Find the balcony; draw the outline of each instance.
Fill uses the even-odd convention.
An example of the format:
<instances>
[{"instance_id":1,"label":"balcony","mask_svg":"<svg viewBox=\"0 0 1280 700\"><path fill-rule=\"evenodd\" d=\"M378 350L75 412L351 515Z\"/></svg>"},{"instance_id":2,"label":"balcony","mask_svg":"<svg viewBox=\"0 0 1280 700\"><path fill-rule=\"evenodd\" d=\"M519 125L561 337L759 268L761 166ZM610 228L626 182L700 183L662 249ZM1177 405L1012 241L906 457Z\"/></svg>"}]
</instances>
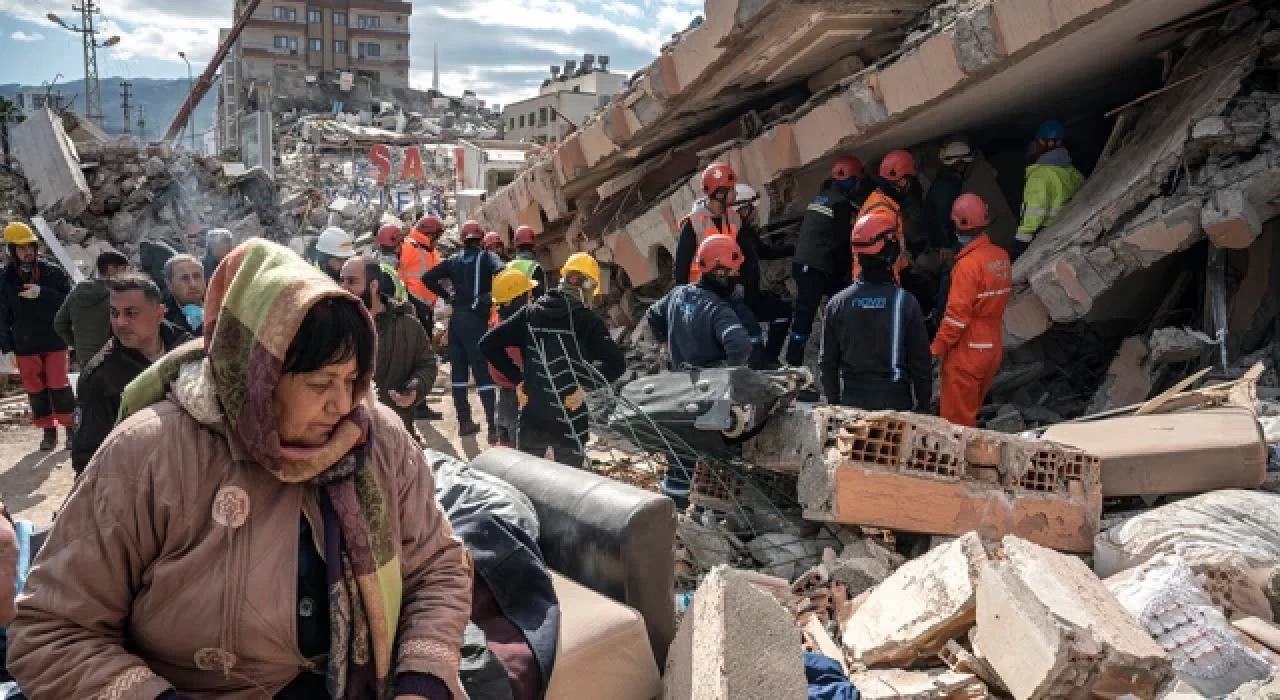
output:
<instances>
[{"instance_id":1,"label":"balcony","mask_svg":"<svg viewBox=\"0 0 1280 700\"><path fill-rule=\"evenodd\" d=\"M408 54L401 53L397 54L386 54L379 56L362 56L356 55L350 56L350 60L360 63L374 65L392 65L402 63L407 65L409 62Z\"/></svg>"}]
</instances>

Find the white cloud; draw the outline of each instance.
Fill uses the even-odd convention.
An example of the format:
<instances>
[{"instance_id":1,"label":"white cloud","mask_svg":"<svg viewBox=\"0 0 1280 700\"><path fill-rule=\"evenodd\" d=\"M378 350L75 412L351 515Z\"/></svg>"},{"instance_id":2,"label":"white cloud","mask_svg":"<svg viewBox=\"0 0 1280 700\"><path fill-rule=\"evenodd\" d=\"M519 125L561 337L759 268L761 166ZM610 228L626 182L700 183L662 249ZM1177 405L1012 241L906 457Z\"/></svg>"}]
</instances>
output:
<instances>
[{"instance_id":1,"label":"white cloud","mask_svg":"<svg viewBox=\"0 0 1280 700\"><path fill-rule=\"evenodd\" d=\"M24 42L32 42L44 40L44 35L37 32L35 33L27 33L23 31L16 31L11 34L10 39L15 41Z\"/></svg>"}]
</instances>

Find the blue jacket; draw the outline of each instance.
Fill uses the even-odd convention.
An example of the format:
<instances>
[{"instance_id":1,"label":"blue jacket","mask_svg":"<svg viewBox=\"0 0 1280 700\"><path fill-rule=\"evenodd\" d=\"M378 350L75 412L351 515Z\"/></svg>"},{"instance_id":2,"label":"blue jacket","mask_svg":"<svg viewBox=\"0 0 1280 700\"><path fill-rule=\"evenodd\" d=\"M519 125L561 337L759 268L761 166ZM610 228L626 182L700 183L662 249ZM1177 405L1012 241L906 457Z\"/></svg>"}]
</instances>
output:
<instances>
[{"instance_id":1,"label":"blue jacket","mask_svg":"<svg viewBox=\"0 0 1280 700\"><path fill-rule=\"evenodd\" d=\"M669 343L672 369L705 368L723 366L746 366L752 351L752 340L743 324L728 302L716 293L697 284L677 286L647 310L646 319L660 342Z\"/></svg>"},{"instance_id":2,"label":"blue jacket","mask_svg":"<svg viewBox=\"0 0 1280 700\"><path fill-rule=\"evenodd\" d=\"M455 311L470 311L482 315L487 322L492 304L491 290L493 277L506 266L496 254L484 250L464 248L462 251L448 258L427 272L422 279L429 290L453 306ZM446 279L450 280L453 287L453 295L440 284Z\"/></svg>"}]
</instances>

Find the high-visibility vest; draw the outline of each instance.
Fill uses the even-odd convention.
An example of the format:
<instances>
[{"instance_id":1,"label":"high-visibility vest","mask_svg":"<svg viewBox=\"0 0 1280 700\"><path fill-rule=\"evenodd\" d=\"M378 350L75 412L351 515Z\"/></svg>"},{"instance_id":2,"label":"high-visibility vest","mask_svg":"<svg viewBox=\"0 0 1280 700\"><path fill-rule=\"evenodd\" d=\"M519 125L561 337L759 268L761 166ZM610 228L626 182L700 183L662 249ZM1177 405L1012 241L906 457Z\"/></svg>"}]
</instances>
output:
<instances>
[{"instance_id":1,"label":"high-visibility vest","mask_svg":"<svg viewBox=\"0 0 1280 700\"><path fill-rule=\"evenodd\" d=\"M741 227L741 222L736 210L730 208L726 217L722 215L721 220L725 222L725 230L715 226L715 218L702 201L695 203L690 215L681 220L678 230L682 230L685 222L691 222L695 234L696 244L700 245L708 236L718 234L726 235L736 241ZM697 265L695 253L695 260L691 262L689 273L689 283L696 283L702 274Z\"/></svg>"},{"instance_id":2,"label":"high-visibility vest","mask_svg":"<svg viewBox=\"0 0 1280 700\"><path fill-rule=\"evenodd\" d=\"M395 300L399 301L408 301L408 294L404 283L400 276L397 268L386 262L379 262L380 266L384 273L392 282L394 289L385 291L389 291Z\"/></svg>"},{"instance_id":3,"label":"high-visibility vest","mask_svg":"<svg viewBox=\"0 0 1280 700\"><path fill-rule=\"evenodd\" d=\"M1064 206L1082 186L1085 178L1081 172L1071 165L1063 166L1043 164L1033 164L1027 167L1020 224L1015 239L1024 243L1031 242L1037 232L1053 224Z\"/></svg>"},{"instance_id":4,"label":"high-visibility vest","mask_svg":"<svg viewBox=\"0 0 1280 700\"><path fill-rule=\"evenodd\" d=\"M411 238L405 241L402 245L400 257L400 264L397 271L406 288L407 292L416 298L429 304L434 304L437 298L435 294L430 291L422 280L422 276L439 264L440 256L437 250L415 239L411 233Z\"/></svg>"},{"instance_id":5,"label":"high-visibility vest","mask_svg":"<svg viewBox=\"0 0 1280 700\"><path fill-rule=\"evenodd\" d=\"M858 220L875 211L883 209L889 211L896 219L898 234L898 240L901 252L898 260L893 265L895 280L899 278L901 272L909 263L909 256L906 248L904 220L901 213L901 207L894 199L877 189L868 196L855 219L855 225ZM852 279L856 281L859 277L860 267L856 253L853 257L852 270Z\"/></svg>"},{"instance_id":6,"label":"high-visibility vest","mask_svg":"<svg viewBox=\"0 0 1280 700\"><path fill-rule=\"evenodd\" d=\"M539 262L533 259L516 257L508 265L520 272L533 282L534 275L541 266Z\"/></svg>"}]
</instances>

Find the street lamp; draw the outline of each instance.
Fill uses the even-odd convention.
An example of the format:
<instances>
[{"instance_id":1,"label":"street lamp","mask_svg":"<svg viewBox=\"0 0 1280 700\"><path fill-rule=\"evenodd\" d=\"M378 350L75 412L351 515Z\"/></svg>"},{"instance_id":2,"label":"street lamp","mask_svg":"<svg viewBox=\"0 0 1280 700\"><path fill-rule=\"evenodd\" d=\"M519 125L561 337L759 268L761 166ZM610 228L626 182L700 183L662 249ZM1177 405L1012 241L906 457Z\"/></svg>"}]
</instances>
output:
<instances>
[{"instance_id":1,"label":"street lamp","mask_svg":"<svg viewBox=\"0 0 1280 700\"><path fill-rule=\"evenodd\" d=\"M101 42L97 40L98 31L94 25L94 15L101 13L94 0L81 0L82 4L72 9L80 12L82 17L82 25L69 24L55 13L47 13L46 18L56 25L64 29L81 35L84 55L86 117L100 127L105 127L105 120L101 110L101 102L96 53L97 48L107 48L118 45L121 40L119 36L112 36Z\"/></svg>"},{"instance_id":2,"label":"street lamp","mask_svg":"<svg viewBox=\"0 0 1280 700\"><path fill-rule=\"evenodd\" d=\"M194 122L196 105L192 104L188 115L187 126L190 136L190 147L193 153L196 149L195 142L195 133ZM188 73L188 87L189 91L188 100L192 99L193 85L192 71L190 62L184 52L180 51L178 54L186 64Z\"/></svg>"}]
</instances>

